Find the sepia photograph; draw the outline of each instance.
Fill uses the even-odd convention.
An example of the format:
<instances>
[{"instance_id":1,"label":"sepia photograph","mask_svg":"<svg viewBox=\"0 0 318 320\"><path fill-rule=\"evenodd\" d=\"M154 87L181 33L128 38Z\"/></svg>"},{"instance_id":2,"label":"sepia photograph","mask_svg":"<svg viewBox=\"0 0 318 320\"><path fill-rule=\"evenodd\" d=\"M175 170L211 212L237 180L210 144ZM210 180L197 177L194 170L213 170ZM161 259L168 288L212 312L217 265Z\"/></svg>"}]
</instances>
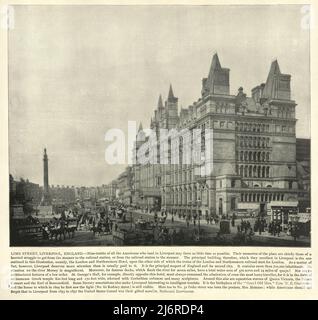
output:
<instances>
[{"instance_id":1,"label":"sepia photograph","mask_svg":"<svg viewBox=\"0 0 318 320\"><path fill-rule=\"evenodd\" d=\"M311 137L310 46L309 9L306 5L30 5L13 5L8 7L8 74L10 247L163 246L194 246L311 247Z\"/></svg>"}]
</instances>

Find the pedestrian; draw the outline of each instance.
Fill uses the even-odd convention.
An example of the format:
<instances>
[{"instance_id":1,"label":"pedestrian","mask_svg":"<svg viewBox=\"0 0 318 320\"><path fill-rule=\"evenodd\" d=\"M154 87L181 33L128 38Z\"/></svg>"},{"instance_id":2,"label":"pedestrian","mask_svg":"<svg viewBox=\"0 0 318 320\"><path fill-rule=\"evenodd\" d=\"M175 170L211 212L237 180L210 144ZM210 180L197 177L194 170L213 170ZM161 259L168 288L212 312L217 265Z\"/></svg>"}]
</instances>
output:
<instances>
[{"instance_id":1,"label":"pedestrian","mask_svg":"<svg viewBox=\"0 0 318 320\"><path fill-rule=\"evenodd\" d=\"M297 239L299 235L299 229L297 224L295 223L292 228L293 232L291 233L293 233L294 241L296 242Z\"/></svg>"}]
</instances>

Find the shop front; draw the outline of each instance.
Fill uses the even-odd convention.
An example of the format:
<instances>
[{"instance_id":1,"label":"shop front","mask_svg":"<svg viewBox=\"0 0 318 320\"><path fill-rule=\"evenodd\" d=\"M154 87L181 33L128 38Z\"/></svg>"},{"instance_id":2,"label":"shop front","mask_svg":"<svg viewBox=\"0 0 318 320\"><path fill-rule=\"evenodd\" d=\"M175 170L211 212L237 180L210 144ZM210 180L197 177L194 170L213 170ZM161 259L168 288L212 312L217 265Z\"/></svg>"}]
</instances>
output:
<instances>
[{"instance_id":1,"label":"shop front","mask_svg":"<svg viewBox=\"0 0 318 320\"><path fill-rule=\"evenodd\" d=\"M281 226L283 231L287 231L290 220L294 219L295 216L297 216L298 210L298 202L296 201L271 201L268 205L268 209L270 213L271 221L275 223L279 223Z\"/></svg>"}]
</instances>

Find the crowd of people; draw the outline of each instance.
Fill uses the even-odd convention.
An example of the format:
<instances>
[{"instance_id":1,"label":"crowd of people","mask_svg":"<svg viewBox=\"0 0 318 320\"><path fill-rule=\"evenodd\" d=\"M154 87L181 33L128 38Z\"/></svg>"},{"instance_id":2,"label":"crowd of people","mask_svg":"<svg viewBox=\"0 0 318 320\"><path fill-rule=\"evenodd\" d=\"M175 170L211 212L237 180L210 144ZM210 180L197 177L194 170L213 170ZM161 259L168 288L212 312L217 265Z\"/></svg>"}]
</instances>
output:
<instances>
[{"instance_id":1,"label":"crowd of people","mask_svg":"<svg viewBox=\"0 0 318 320\"><path fill-rule=\"evenodd\" d=\"M271 221L268 225L268 230L269 234L273 235L274 236L278 236L279 238L281 231L282 233L282 227L280 222L278 221Z\"/></svg>"}]
</instances>

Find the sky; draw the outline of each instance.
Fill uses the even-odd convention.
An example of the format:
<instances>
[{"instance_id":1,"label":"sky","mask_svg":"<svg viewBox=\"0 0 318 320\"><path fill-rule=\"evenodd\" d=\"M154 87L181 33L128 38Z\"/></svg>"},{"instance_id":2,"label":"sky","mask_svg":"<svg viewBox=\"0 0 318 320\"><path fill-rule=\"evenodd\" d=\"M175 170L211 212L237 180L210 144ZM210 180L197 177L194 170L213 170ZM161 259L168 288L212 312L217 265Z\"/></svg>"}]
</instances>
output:
<instances>
[{"instance_id":1,"label":"sky","mask_svg":"<svg viewBox=\"0 0 318 320\"><path fill-rule=\"evenodd\" d=\"M200 97L202 78L207 76L213 54L217 51L222 67L230 68L230 94L236 94L240 85L249 96L252 88L265 81L272 61L277 58L282 73L291 74L292 99L296 100L297 137L310 137L310 83L309 30L302 28L303 14L299 5L279 6L261 6L14 6L15 26L9 33L9 135L10 171L15 178L27 178L33 182L43 184L43 147L47 148L49 159L49 183L56 185L96 186L111 182L124 169L126 165L108 165L105 160L105 150L109 143L105 142L105 133L112 128L118 128L127 133L128 121L142 122L144 128L148 128L160 94L166 99L170 83L179 101L179 107L187 107Z\"/></svg>"}]
</instances>

